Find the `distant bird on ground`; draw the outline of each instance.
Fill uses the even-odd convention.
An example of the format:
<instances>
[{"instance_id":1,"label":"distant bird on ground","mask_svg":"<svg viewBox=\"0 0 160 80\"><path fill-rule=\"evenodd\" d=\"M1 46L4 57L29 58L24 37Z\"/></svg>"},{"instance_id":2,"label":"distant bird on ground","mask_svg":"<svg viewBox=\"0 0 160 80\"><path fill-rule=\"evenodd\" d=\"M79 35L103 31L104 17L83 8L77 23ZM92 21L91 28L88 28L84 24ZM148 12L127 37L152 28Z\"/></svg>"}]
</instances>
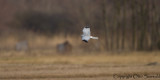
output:
<instances>
[{"instance_id":1,"label":"distant bird on ground","mask_svg":"<svg viewBox=\"0 0 160 80\"><path fill-rule=\"evenodd\" d=\"M19 51L25 51L29 50L29 46L28 41L24 40L24 41L17 42L15 48L16 46L16 50Z\"/></svg>"},{"instance_id":2,"label":"distant bird on ground","mask_svg":"<svg viewBox=\"0 0 160 80\"><path fill-rule=\"evenodd\" d=\"M83 28L82 41L86 42L87 44L88 42L90 39L90 38L93 39L98 39L98 37L95 37L91 36L91 34L89 26L87 26Z\"/></svg>"},{"instance_id":3,"label":"distant bird on ground","mask_svg":"<svg viewBox=\"0 0 160 80\"><path fill-rule=\"evenodd\" d=\"M153 66L158 64L158 62L151 62L145 65L149 66Z\"/></svg>"}]
</instances>

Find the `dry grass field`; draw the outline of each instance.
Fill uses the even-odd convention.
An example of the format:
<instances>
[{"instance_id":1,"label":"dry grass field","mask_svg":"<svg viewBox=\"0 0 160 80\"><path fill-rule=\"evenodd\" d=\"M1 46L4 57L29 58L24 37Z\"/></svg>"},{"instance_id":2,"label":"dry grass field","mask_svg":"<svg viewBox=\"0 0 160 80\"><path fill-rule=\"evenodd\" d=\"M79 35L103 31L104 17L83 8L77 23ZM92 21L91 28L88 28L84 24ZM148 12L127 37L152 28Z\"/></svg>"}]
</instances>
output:
<instances>
[{"instance_id":1,"label":"dry grass field","mask_svg":"<svg viewBox=\"0 0 160 80\"><path fill-rule=\"evenodd\" d=\"M0 80L160 80L160 4L160 0L0 0ZM87 38L88 36L90 37L88 42L84 42L83 37ZM92 36L99 37L95 41Z\"/></svg>"},{"instance_id":2,"label":"dry grass field","mask_svg":"<svg viewBox=\"0 0 160 80\"><path fill-rule=\"evenodd\" d=\"M50 55L51 54L45 55L41 55L37 56L31 55L26 55L22 53L20 54L22 55L1 55L0 60L0 80L125 80L160 80L160 56L159 52L132 52L134 53L125 54L127 53L122 53L118 55L113 53L114 54L106 54L102 53L96 54L86 54L80 55L82 54L73 55L75 54L61 55L56 54Z\"/></svg>"}]
</instances>

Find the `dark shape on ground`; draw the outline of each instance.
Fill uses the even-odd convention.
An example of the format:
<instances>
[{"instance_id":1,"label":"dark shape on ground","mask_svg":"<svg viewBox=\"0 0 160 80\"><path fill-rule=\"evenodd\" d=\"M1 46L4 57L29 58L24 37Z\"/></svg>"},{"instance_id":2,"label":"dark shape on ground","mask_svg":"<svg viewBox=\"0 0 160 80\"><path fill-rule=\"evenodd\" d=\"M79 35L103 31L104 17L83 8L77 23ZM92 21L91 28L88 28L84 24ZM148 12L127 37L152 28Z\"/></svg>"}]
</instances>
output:
<instances>
[{"instance_id":1,"label":"dark shape on ground","mask_svg":"<svg viewBox=\"0 0 160 80\"><path fill-rule=\"evenodd\" d=\"M159 64L156 62L151 62L145 65L149 66L153 66Z\"/></svg>"}]
</instances>

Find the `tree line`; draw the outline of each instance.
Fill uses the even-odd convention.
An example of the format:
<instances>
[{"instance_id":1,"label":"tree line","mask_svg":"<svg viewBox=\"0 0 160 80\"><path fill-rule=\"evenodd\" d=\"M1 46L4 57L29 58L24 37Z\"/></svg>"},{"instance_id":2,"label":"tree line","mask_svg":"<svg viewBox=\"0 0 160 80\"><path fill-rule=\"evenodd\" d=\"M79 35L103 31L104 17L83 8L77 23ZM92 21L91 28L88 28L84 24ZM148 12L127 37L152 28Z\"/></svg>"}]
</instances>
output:
<instances>
[{"instance_id":1,"label":"tree line","mask_svg":"<svg viewBox=\"0 0 160 80\"><path fill-rule=\"evenodd\" d=\"M79 35L82 33L81 30L84 26L89 25L87 24L91 25L91 28L94 33L92 34L95 34L105 41L105 49L109 51L134 50L132 51L139 50L156 50L160 49L160 13L159 8L160 10L159 0L13 0L1 0L0 3L1 12L0 13L1 16L0 21L0 30L4 29L4 25L6 29L22 29L29 30L35 32L52 35L62 33L66 36L69 35Z\"/></svg>"}]
</instances>

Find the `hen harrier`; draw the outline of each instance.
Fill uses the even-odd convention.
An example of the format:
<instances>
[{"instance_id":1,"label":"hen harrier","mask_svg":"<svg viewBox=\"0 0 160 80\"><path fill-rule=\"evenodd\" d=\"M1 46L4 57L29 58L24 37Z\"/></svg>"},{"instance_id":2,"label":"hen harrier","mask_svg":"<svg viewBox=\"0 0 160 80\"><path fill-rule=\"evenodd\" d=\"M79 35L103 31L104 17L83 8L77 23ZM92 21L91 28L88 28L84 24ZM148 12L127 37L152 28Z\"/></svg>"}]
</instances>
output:
<instances>
[{"instance_id":1,"label":"hen harrier","mask_svg":"<svg viewBox=\"0 0 160 80\"><path fill-rule=\"evenodd\" d=\"M83 28L82 41L86 42L87 44L88 42L90 39L90 38L93 39L98 39L98 37L95 37L91 36L91 34L89 26L87 26Z\"/></svg>"}]
</instances>

